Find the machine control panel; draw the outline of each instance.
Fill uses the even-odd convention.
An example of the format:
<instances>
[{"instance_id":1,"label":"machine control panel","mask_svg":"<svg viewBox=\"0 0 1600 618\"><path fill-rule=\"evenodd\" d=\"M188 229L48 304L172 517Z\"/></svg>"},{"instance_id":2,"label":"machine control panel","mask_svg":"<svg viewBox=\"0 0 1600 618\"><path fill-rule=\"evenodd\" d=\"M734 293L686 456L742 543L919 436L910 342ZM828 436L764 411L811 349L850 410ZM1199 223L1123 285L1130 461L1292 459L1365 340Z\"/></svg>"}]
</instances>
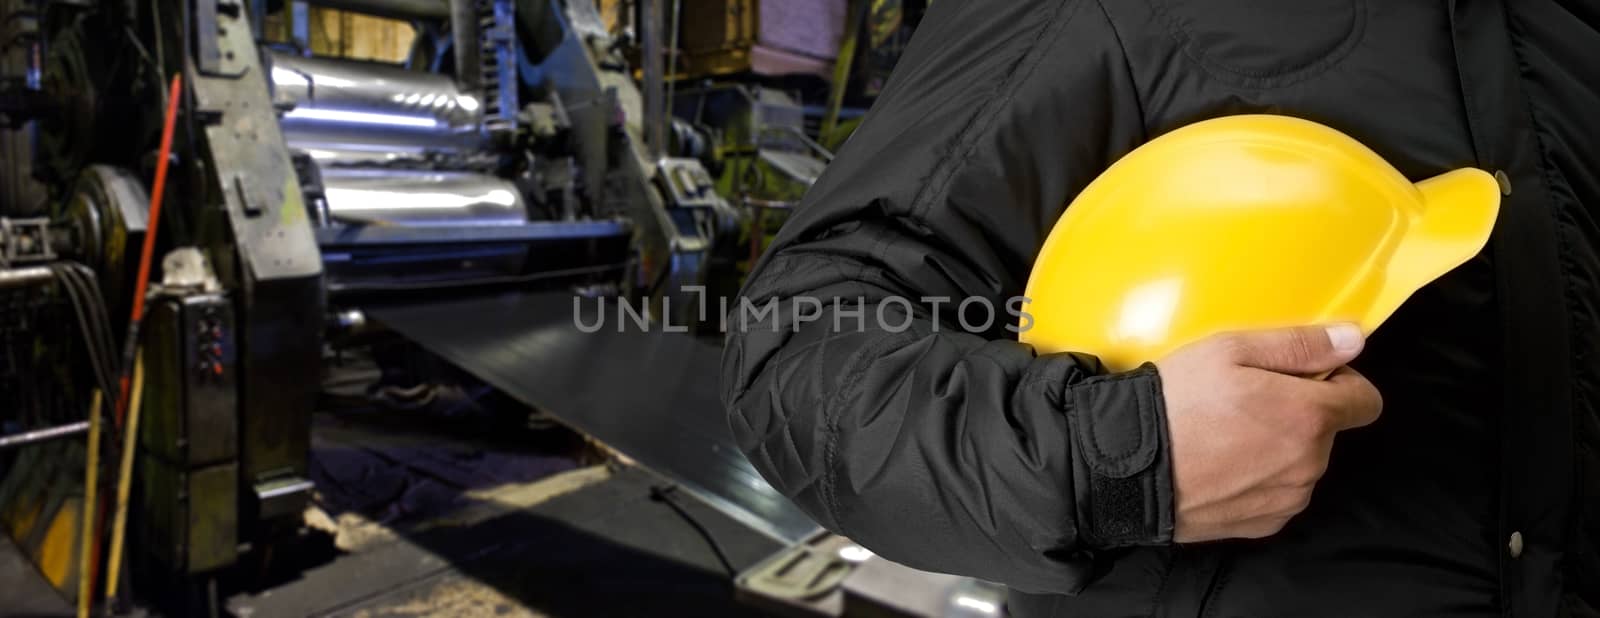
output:
<instances>
[{"instance_id":1,"label":"machine control panel","mask_svg":"<svg viewBox=\"0 0 1600 618\"><path fill-rule=\"evenodd\" d=\"M237 454L237 416L236 345L231 304L222 294L194 294L155 300L144 328L144 345L148 378L145 390L145 419L141 424L141 440L146 449L157 457L182 465L214 464L234 460Z\"/></svg>"},{"instance_id":2,"label":"machine control panel","mask_svg":"<svg viewBox=\"0 0 1600 618\"><path fill-rule=\"evenodd\" d=\"M196 381L209 383L227 378L229 362L225 357L228 334L224 328L232 326L226 323L225 306L207 305L199 308L195 326Z\"/></svg>"}]
</instances>

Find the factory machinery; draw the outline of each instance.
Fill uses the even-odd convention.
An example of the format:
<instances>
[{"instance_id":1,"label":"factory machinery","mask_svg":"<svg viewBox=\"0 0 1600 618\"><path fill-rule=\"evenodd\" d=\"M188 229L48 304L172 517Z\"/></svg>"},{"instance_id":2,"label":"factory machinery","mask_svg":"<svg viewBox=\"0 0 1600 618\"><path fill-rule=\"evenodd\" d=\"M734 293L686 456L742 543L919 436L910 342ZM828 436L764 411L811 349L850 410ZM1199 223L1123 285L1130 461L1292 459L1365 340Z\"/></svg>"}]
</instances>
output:
<instances>
[{"instance_id":1,"label":"factory machinery","mask_svg":"<svg viewBox=\"0 0 1600 618\"><path fill-rule=\"evenodd\" d=\"M663 320L693 321L653 309L717 279L716 265L745 261L759 249L760 232L741 238L755 208L785 208L820 168L790 118L755 126L751 93L681 92L670 106L661 84L661 32L643 28L643 88L624 56L632 41L607 31L589 0L328 0L316 3L419 23L414 55L405 66L310 56L304 43L305 3L234 0L0 0L0 119L8 129L0 139L0 523L57 587L72 596L116 578L116 545L100 523L81 542L77 522L119 520L113 484L123 453L134 460L126 562L153 586L185 586L231 565L297 523L312 488L307 468L310 424L326 350L369 329L372 309L421 299L540 288L632 300ZM714 155L723 136L707 127L707 104L749 122L729 164ZM297 40L265 45L259 31L264 14L292 14ZM86 507L85 461L104 460L100 504ZM761 178L763 169L782 169L799 189ZM128 443L121 433L136 421L138 437ZM749 470L741 484L763 487Z\"/></svg>"}]
</instances>

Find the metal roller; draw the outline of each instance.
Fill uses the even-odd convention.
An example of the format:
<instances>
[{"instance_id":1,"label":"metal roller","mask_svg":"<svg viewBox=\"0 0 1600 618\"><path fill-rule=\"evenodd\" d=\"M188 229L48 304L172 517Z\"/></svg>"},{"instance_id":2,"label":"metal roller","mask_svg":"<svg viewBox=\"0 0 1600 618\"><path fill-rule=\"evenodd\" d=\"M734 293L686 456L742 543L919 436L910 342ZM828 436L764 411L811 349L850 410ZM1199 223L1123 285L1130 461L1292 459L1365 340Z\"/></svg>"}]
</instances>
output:
<instances>
[{"instance_id":1,"label":"metal roller","mask_svg":"<svg viewBox=\"0 0 1600 618\"><path fill-rule=\"evenodd\" d=\"M489 145L481 127L482 105L477 97L461 91L450 77L373 63L302 57L278 51L269 51L275 104L289 108L279 119L288 146L307 152L323 166L357 164L421 158L431 154L462 155L480 152Z\"/></svg>"},{"instance_id":2,"label":"metal roller","mask_svg":"<svg viewBox=\"0 0 1600 618\"><path fill-rule=\"evenodd\" d=\"M327 208L327 219L332 223L418 226L447 224L461 226L519 225L528 222L527 207L522 195L512 182L490 175L467 172L364 168L327 167L322 170L322 182Z\"/></svg>"},{"instance_id":3,"label":"metal roller","mask_svg":"<svg viewBox=\"0 0 1600 618\"><path fill-rule=\"evenodd\" d=\"M494 176L469 172L347 167L324 167L321 177L325 208L322 218L347 240L368 229L377 232L411 231L435 240L431 242L399 242L337 247L324 244L322 254L330 291L337 294L355 290L386 290L411 289L453 281L493 279L523 273L529 251L525 243L496 241L481 234L512 230L528 225L528 210L521 194L511 182ZM450 242L436 234L449 230Z\"/></svg>"},{"instance_id":4,"label":"metal roller","mask_svg":"<svg viewBox=\"0 0 1600 618\"><path fill-rule=\"evenodd\" d=\"M338 9L399 19L445 19L449 17L449 3L445 0L318 0L312 4L320 7Z\"/></svg>"}]
</instances>

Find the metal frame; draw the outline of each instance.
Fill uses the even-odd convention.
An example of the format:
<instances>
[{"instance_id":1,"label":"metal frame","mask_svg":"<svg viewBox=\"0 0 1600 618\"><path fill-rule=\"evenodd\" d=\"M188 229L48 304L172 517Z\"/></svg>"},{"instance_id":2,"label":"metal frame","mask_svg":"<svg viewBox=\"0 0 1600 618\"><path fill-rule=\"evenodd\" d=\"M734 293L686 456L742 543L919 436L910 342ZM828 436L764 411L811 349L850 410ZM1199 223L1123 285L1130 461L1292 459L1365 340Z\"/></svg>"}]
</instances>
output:
<instances>
[{"instance_id":1,"label":"metal frame","mask_svg":"<svg viewBox=\"0 0 1600 618\"><path fill-rule=\"evenodd\" d=\"M238 305L239 345L239 495L241 528L260 523L260 514L300 510L282 501L302 502L307 496L266 496L260 488L280 481L308 477L310 419L320 367L323 308L322 265L302 193L278 124L246 10L195 13L194 37L197 48L217 47L219 60L213 70L206 70L204 58L185 57L187 80L193 99L190 115L203 121L197 155L207 161L206 195L196 200L196 209L221 208L226 217L227 235L210 239L211 260ZM207 0L197 4L216 6Z\"/></svg>"},{"instance_id":2,"label":"metal frame","mask_svg":"<svg viewBox=\"0 0 1600 618\"><path fill-rule=\"evenodd\" d=\"M314 230L318 244L326 250L357 247L432 244L454 244L468 242L519 242L561 239L614 237L630 234L633 226L625 220L597 220L572 222L532 222L523 225L507 226L351 226L321 228Z\"/></svg>"},{"instance_id":3,"label":"metal frame","mask_svg":"<svg viewBox=\"0 0 1600 618\"><path fill-rule=\"evenodd\" d=\"M16 264L54 260L55 256L50 241L49 218L10 218L0 217L0 269Z\"/></svg>"}]
</instances>

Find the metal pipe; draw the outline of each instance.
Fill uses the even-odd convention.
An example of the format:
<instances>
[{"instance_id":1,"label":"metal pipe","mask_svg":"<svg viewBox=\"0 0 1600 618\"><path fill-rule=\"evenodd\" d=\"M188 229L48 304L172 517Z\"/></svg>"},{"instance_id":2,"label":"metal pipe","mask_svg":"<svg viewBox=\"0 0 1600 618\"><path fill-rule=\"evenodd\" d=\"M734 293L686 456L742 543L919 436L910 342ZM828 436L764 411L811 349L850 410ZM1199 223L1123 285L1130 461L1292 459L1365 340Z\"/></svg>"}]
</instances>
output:
<instances>
[{"instance_id":1,"label":"metal pipe","mask_svg":"<svg viewBox=\"0 0 1600 618\"><path fill-rule=\"evenodd\" d=\"M79 565L89 565L97 556L98 547L99 513L96 504L97 497L101 424L101 409L104 395L97 388L93 394L87 426L88 438L83 486L84 490L83 507L80 513L79 536ZM91 593L93 577L79 576L78 581L77 618L88 618L92 597Z\"/></svg>"},{"instance_id":2,"label":"metal pipe","mask_svg":"<svg viewBox=\"0 0 1600 618\"><path fill-rule=\"evenodd\" d=\"M513 182L490 175L466 172L366 168L327 167L321 171L323 189L329 215L336 223L400 226L417 225L490 226L521 225L529 220L527 205Z\"/></svg>"},{"instance_id":3,"label":"metal pipe","mask_svg":"<svg viewBox=\"0 0 1600 618\"><path fill-rule=\"evenodd\" d=\"M658 0L640 0L640 29L642 42L641 62L642 66L643 117L647 150L652 164L661 159L666 151L666 132L662 59L661 22Z\"/></svg>"},{"instance_id":4,"label":"metal pipe","mask_svg":"<svg viewBox=\"0 0 1600 618\"><path fill-rule=\"evenodd\" d=\"M74 423L8 435L0 436L0 451L13 448L69 437L84 433L88 430L90 422L86 421L80 421Z\"/></svg>"},{"instance_id":5,"label":"metal pipe","mask_svg":"<svg viewBox=\"0 0 1600 618\"><path fill-rule=\"evenodd\" d=\"M290 38L301 55L309 55L311 51L310 22L310 8L307 2L300 0L294 0L290 7Z\"/></svg>"},{"instance_id":6,"label":"metal pipe","mask_svg":"<svg viewBox=\"0 0 1600 618\"><path fill-rule=\"evenodd\" d=\"M249 8L249 21L252 31L252 38L258 41L264 39L263 30L268 11L267 0L249 0L247 4Z\"/></svg>"},{"instance_id":7,"label":"metal pipe","mask_svg":"<svg viewBox=\"0 0 1600 618\"><path fill-rule=\"evenodd\" d=\"M753 198L746 196L741 199L742 203L748 206L765 209L792 210L797 204L791 201L781 201Z\"/></svg>"},{"instance_id":8,"label":"metal pipe","mask_svg":"<svg viewBox=\"0 0 1600 618\"><path fill-rule=\"evenodd\" d=\"M669 45L668 50L671 59L667 67L666 74L667 79L664 116L669 124L673 119L673 107L675 99L675 91L680 69L679 56L682 0L671 0L672 4Z\"/></svg>"},{"instance_id":9,"label":"metal pipe","mask_svg":"<svg viewBox=\"0 0 1600 618\"><path fill-rule=\"evenodd\" d=\"M324 7L351 11L371 15L401 19L436 19L441 20L450 17L450 4L445 0L311 0L308 4Z\"/></svg>"},{"instance_id":10,"label":"metal pipe","mask_svg":"<svg viewBox=\"0 0 1600 618\"><path fill-rule=\"evenodd\" d=\"M0 288L19 287L47 282L53 278L52 270L45 266L28 267L11 269L0 269Z\"/></svg>"},{"instance_id":11,"label":"metal pipe","mask_svg":"<svg viewBox=\"0 0 1600 618\"><path fill-rule=\"evenodd\" d=\"M257 491L257 496L259 500L264 501L274 498L290 495L311 490L315 486L311 480L301 480L273 485Z\"/></svg>"},{"instance_id":12,"label":"metal pipe","mask_svg":"<svg viewBox=\"0 0 1600 618\"><path fill-rule=\"evenodd\" d=\"M481 42L478 29L477 0L449 0L449 7L456 82L462 90L475 96L481 95L482 90Z\"/></svg>"},{"instance_id":13,"label":"metal pipe","mask_svg":"<svg viewBox=\"0 0 1600 618\"><path fill-rule=\"evenodd\" d=\"M848 5L846 27L835 62L827 108L818 135L824 139L830 139L837 128L838 122L858 45L863 22L871 10L871 3L866 0L851 0Z\"/></svg>"}]
</instances>

